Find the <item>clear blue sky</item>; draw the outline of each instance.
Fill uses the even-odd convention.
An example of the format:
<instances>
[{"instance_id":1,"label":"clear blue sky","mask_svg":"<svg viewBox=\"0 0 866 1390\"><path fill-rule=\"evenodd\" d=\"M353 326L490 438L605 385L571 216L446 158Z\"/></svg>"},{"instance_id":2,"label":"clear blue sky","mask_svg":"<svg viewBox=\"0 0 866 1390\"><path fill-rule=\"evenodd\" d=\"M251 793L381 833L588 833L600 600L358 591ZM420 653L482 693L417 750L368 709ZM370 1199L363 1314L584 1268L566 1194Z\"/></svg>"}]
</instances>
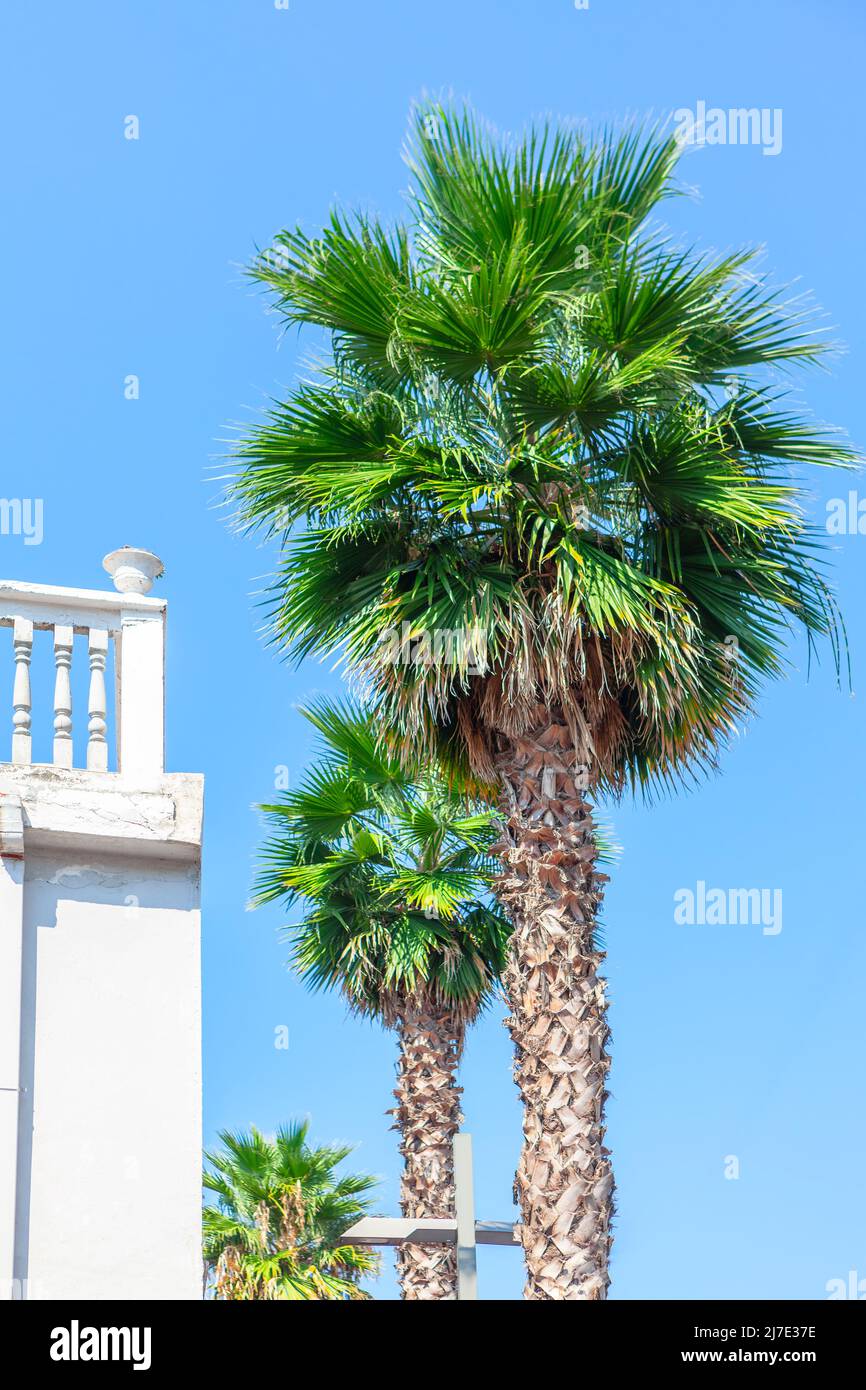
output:
<instances>
[{"instance_id":1,"label":"clear blue sky","mask_svg":"<svg viewBox=\"0 0 866 1390\"><path fill-rule=\"evenodd\" d=\"M0 536L0 569L12 578L100 586L102 554L124 542L153 548L165 559L169 620L168 759L171 770L204 770L207 780L204 918L206 1133L310 1113L316 1136L358 1141L357 1165L384 1175L382 1210L395 1211L398 1155L388 1119L394 1050L389 1036L347 1018L339 1000L307 996L284 971L279 911L244 912L259 824L251 804L270 796L277 763L299 773L310 747L294 702L335 685L325 666L288 670L261 643L253 595L273 556L227 533L210 472L233 423L244 423L296 379L300 354L237 269L285 223L316 230L335 199L398 215L406 175L399 156L410 102L428 90L466 96L503 129L545 112L602 121L696 105L782 108L783 148L775 158L747 145L694 151L682 169L697 195L666 210L677 232L721 249L758 241L778 276L812 289L850 351L801 385L814 411L866 444L864 409L862 104L865 12L857 0L729 0L717 6L662 0L596 0L582 13L568 0L369 0L292 0L286 12L267 0L53 0L6 8L2 21L4 436L3 495L45 499L43 545ZM623 851L605 906L614 1049L609 1121L619 1185L613 1297L824 1297L827 1280L866 1270L863 783L864 703L836 690L829 662L808 679L798 649L790 680L772 689L715 781L656 808L618 807L611 815ZM463 1076L467 1125L475 1137L479 1216L506 1220L520 1132L507 1037L497 1012L471 1035ZM784 928L676 925L673 894L698 883L783 889ZM862 603L866 536L840 537L836 571L860 682L866 657ZM484 1252L481 1289L487 1297L519 1298L521 1277L515 1253ZM823 477L812 508L858 484ZM124 140L124 116L140 117L140 140ZM140 400L124 400L124 377L140 376ZM290 1027L289 1051L272 1046L278 1025ZM740 1178L724 1178L725 1156L739 1157ZM379 1296L396 1296L389 1271Z\"/></svg>"}]
</instances>

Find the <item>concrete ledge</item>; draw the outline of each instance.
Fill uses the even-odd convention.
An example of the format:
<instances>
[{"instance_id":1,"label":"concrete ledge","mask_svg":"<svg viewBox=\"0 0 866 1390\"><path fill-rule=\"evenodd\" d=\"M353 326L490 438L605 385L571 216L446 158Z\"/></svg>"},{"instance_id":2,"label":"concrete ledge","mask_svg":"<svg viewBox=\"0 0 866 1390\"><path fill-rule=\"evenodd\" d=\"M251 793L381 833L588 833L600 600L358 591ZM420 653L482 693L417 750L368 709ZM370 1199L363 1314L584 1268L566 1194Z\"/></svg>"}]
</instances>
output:
<instances>
[{"instance_id":1,"label":"concrete ledge","mask_svg":"<svg viewBox=\"0 0 866 1390\"><path fill-rule=\"evenodd\" d=\"M23 832L24 828L23 810L20 796L16 788L6 785L0 780L0 856L18 859L23 858L24 852Z\"/></svg>"},{"instance_id":2,"label":"concrete ledge","mask_svg":"<svg viewBox=\"0 0 866 1390\"><path fill-rule=\"evenodd\" d=\"M132 849L154 857L194 861L200 857L203 807L203 775L176 773L160 775L148 786L126 784L122 774L59 768L40 764L24 766L0 762L0 787L19 794L23 813L24 851L70 847L117 853Z\"/></svg>"}]
</instances>

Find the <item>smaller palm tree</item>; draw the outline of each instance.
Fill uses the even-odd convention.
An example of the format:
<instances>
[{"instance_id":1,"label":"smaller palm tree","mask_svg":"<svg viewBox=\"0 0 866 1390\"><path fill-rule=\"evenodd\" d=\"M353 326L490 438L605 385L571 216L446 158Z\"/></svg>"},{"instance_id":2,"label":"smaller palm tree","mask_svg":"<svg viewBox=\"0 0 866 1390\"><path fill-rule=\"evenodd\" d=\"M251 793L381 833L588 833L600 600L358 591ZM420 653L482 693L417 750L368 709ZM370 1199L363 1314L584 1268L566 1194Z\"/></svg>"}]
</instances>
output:
<instances>
[{"instance_id":1,"label":"smaller palm tree","mask_svg":"<svg viewBox=\"0 0 866 1390\"><path fill-rule=\"evenodd\" d=\"M203 1251L207 1278L218 1300L357 1300L371 1297L360 1285L361 1278L378 1273L378 1258L373 1252L344 1242L341 1234L370 1210L369 1194L377 1179L360 1173L336 1177L335 1170L352 1152L348 1145L309 1147L307 1122L295 1122L280 1129L271 1141L254 1128L247 1133L220 1132L221 1150L205 1155L208 1165L203 1176L203 1186L218 1197L215 1205L206 1205L203 1214Z\"/></svg>"},{"instance_id":2,"label":"smaller palm tree","mask_svg":"<svg viewBox=\"0 0 866 1390\"><path fill-rule=\"evenodd\" d=\"M497 833L497 820L453 792L435 769L406 769L384 749L369 716L353 707L324 702L304 712L322 736L321 760L279 804L264 808L276 832L264 847L255 901L304 901L303 921L289 929L293 965L312 988L339 988L353 1011L370 1016L395 1029L399 1040L395 1118L404 1164L400 1199L404 1217L454 1217L452 1142L462 1120L456 1076L467 1026L487 1003L504 964L509 925L497 904L487 902L493 866L489 851ZM456 1298L456 1256L445 1246L403 1246L397 1259L404 1299Z\"/></svg>"}]
</instances>

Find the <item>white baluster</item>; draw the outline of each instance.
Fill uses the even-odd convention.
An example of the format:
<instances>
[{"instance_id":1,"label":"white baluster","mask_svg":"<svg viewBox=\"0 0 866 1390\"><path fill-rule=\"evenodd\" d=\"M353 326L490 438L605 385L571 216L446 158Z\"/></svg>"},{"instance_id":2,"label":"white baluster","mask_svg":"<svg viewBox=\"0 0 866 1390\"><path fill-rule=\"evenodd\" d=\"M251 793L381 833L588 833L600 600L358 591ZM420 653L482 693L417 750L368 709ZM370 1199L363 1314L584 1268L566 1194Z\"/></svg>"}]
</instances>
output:
<instances>
[{"instance_id":1,"label":"white baluster","mask_svg":"<svg viewBox=\"0 0 866 1390\"><path fill-rule=\"evenodd\" d=\"M69 626L56 626L54 630L54 644L56 671L54 699L54 726L53 763L57 766L71 768L73 764L72 716L72 701L70 677L73 643L73 628Z\"/></svg>"},{"instance_id":2,"label":"white baluster","mask_svg":"<svg viewBox=\"0 0 866 1390\"><path fill-rule=\"evenodd\" d=\"M108 753L106 712L107 708L105 674L108 646L108 633L106 629L90 628L89 636L90 681L88 707L89 719L88 730L87 765L88 770L106 771L108 766Z\"/></svg>"},{"instance_id":3,"label":"white baluster","mask_svg":"<svg viewBox=\"0 0 866 1390\"><path fill-rule=\"evenodd\" d=\"M32 706L30 672L33 636L33 622L17 616L14 620L13 635L14 658L16 663L13 696L14 713L13 718L12 758L14 764L27 765L31 764L31 710Z\"/></svg>"}]
</instances>

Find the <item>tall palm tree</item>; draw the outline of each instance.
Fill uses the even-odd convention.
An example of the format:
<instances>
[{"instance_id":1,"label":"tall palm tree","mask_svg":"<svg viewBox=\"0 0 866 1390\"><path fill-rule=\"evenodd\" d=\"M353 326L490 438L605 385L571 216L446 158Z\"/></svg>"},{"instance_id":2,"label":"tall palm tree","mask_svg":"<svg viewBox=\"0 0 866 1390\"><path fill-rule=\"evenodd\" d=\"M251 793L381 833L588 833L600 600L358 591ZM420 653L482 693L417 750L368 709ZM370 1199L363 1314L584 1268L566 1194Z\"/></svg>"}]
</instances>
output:
<instances>
[{"instance_id":1,"label":"tall palm tree","mask_svg":"<svg viewBox=\"0 0 866 1390\"><path fill-rule=\"evenodd\" d=\"M515 142L498 141L471 114L430 107L419 112L409 153L411 226L388 230L370 217L334 215L318 238L286 230L252 267L288 321L330 330L333 359L243 440L233 492L244 520L283 541L272 612L274 638L294 655L339 650L374 692L381 729L414 756L433 756L495 788L504 820L499 895L515 924L506 976L517 1079L525 1102L525 1142L517 1178L530 1298L600 1299L607 1291L614 1176L604 1139L608 1027L594 924L605 878L597 872L591 795L668 785L710 767L766 677L781 673L788 628L830 638L839 664L837 615L820 570L819 539L802 517L799 466L852 463L852 450L790 408L771 371L822 357L807 308L771 289L747 250L716 257L680 248L647 218L674 189L677 146L654 131L609 133L587 143L567 128L545 128ZM449 661L393 660L390 633L473 632Z\"/></svg>"},{"instance_id":2,"label":"tall palm tree","mask_svg":"<svg viewBox=\"0 0 866 1390\"><path fill-rule=\"evenodd\" d=\"M203 1247L206 1269L217 1300L356 1300L370 1297L359 1284L362 1277L378 1273L378 1258L368 1250L343 1242L342 1233L370 1210L367 1195L376 1184L375 1178L357 1173L338 1177L334 1172L352 1151L348 1146L308 1146L308 1124L295 1122L280 1129L271 1141L254 1128L247 1133L220 1132L221 1149L208 1154L202 1185L218 1199L203 1209Z\"/></svg>"},{"instance_id":3,"label":"tall palm tree","mask_svg":"<svg viewBox=\"0 0 866 1390\"><path fill-rule=\"evenodd\" d=\"M434 773L409 768L381 748L372 719L357 708L323 701L304 711L321 735L320 757L301 785L265 810L274 833L263 849L255 902L303 902L303 920L288 929L294 966L312 988L340 989L353 1011L376 1018L397 1032L399 1051L394 1117L403 1159L401 1202L404 1217L454 1217L452 1142L462 1117L456 1076L467 1027L489 1000L504 963L508 926L496 904L485 904L493 868L487 851L496 834L494 817L486 809L476 813ZM453 1247L405 1245L397 1256L404 1299L452 1299L456 1297L456 1254Z\"/></svg>"}]
</instances>

